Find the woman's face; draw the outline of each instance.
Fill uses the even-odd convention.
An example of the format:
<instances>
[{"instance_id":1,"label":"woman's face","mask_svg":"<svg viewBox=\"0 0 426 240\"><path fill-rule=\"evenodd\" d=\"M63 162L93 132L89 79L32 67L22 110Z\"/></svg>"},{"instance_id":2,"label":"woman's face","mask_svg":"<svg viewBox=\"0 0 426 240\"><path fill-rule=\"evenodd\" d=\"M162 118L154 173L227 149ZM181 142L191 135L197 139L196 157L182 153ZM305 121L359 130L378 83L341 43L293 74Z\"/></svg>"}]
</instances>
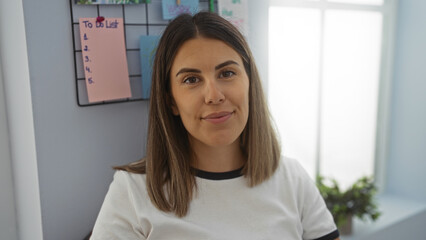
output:
<instances>
[{"instance_id":1,"label":"woman's face","mask_svg":"<svg viewBox=\"0 0 426 240\"><path fill-rule=\"evenodd\" d=\"M222 41L208 38L199 37L185 42L178 51L173 63L170 74L172 95L174 101L172 105L173 114L179 115L186 129L189 133L189 137L191 141L198 141L212 147L226 146L231 144L238 140L247 122L249 111L249 99L248 95L249 91L249 80L240 55L234 50Z\"/></svg>"}]
</instances>

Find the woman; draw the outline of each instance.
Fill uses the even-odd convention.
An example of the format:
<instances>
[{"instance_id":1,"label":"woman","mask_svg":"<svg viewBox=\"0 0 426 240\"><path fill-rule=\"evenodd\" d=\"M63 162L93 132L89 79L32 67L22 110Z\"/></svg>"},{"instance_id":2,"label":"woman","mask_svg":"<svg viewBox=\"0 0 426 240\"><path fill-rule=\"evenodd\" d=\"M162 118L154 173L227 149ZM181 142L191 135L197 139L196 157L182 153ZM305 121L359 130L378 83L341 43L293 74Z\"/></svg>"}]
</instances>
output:
<instances>
[{"instance_id":1,"label":"woman","mask_svg":"<svg viewBox=\"0 0 426 240\"><path fill-rule=\"evenodd\" d=\"M159 43L154 62L148 133L147 156L141 160L126 166L118 167L94 228L92 239L336 239L339 235L333 220L315 186L306 173L296 161L280 156L280 147L271 124L270 116L264 98L260 80L252 55L242 35L227 21L212 13L199 13L194 16L182 15L173 20L166 29Z\"/></svg>"}]
</instances>

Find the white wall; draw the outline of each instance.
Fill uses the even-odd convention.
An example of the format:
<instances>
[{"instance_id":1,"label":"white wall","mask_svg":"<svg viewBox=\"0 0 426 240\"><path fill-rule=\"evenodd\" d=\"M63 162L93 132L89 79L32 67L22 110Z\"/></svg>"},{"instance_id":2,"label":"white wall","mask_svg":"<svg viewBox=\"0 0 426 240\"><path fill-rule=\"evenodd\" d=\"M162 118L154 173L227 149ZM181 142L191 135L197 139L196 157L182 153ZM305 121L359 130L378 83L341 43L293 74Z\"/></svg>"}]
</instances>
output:
<instances>
[{"instance_id":1,"label":"white wall","mask_svg":"<svg viewBox=\"0 0 426 240\"><path fill-rule=\"evenodd\" d=\"M269 59L268 54L268 39L269 7L269 1L264 0L260 1L256 0L249 0L249 35L247 39L255 59L261 79L262 79L264 91L267 93L268 85L268 63Z\"/></svg>"},{"instance_id":2,"label":"white wall","mask_svg":"<svg viewBox=\"0 0 426 240\"><path fill-rule=\"evenodd\" d=\"M389 143L386 162L385 169L386 183L385 194L394 199L402 199L408 203L395 205L394 208L387 208L378 223L364 223L370 227L380 225L380 221L386 221L386 215L398 215L398 212L408 212L415 203L424 207L426 203L426 189L423 185L426 181L426 175L424 169L426 169L426 29L424 25L426 21L426 1L420 0L400 0L398 3L395 40L394 61L390 110L390 122ZM395 222L364 236L355 237L350 239L372 239L376 240L389 239L424 239L426 232L425 224L426 220L426 211L421 207L413 214L406 217L396 218Z\"/></svg>"},{"instance_id":3,"label":"white wall","mask_svg":"<svg viewBox=\"0 0 426 240\"><path fill-rule=\"evenodd\" d=\"M10 153L9 146L9 138L8 134L6 106L4 94L3 81L1 66L1 61L0 64L0 193L0 239L17 240L17 229L15 208L14 199L14 194L12 178L12 173Z\"/></svg>"},{"instance_id":4,"label":"white wall","mask_svg":"<svg viewBox=\"0 0 426 240\"><path fill-rule=\"evenodd\" d=\"M426 175L424 170L426 169L426 29L424 25L426 22L426 1L418 0L400 0L398 7L398 15L395 48L394 77L392 87L390 136L387 171L387 192L420 201L426 202L426 189L423 184L426 182Z\"/></svg>"},{"instance_id":5,"label":"white wall","mask_svg":"<svg viewBox=\"0 0 426 240\"><path fill-rule=\"evenodd\" d=\"M27 47L26 40L22 0L14 0L12 1L0 1L0 61L1 63L4 88L0 92L4 92L9 132L10 148L10 154L12 161L13 177L15 198L17 211L18 233L20 239L29 239L42 240L40 202L34 132L32 104L28 66ZM13 230L14 223L9 223ZM11 239L13 239L13 233L11 233ZM4 100L0 100L1 105ZM8 177L7 173L4 177Z\"/></svg>"},{"instance_id":6,"label":"white wall","mask_svg":"<svg viewBox=\"0 0 426 240\"><path fill-rule=\"evenodd\" d=\"M382 240L405 239L424 239L426 231L424 227L426 220L426 211L425 211L419 213L407 219L396 224L390 225L386 228L380 231L378 231L364 238L358 238L358 240ZM344 240L346 239L341 239Z\"/></svg>"}]
</instances>

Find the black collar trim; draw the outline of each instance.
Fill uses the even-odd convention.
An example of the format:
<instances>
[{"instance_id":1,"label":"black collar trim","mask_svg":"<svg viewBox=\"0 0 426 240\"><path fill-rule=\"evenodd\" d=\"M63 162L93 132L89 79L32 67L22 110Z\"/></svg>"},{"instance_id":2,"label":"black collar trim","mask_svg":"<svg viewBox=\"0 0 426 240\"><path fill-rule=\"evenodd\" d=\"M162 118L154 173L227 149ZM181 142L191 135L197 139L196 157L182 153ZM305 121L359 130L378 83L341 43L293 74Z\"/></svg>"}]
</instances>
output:
<instances>
[{"instance_id":1,"label":"black collar trim","mask_svg":"<svg viewBox=\"0 0 426 240\"><path fill-rule=\"evenodd\" d=\"M338 230L336 230L326 235L319 238L313 239L316 240L333 240L339 238L340 234Z\"/></svg>"},{"instance_id":2,"label":"black collar trim","mask_svg":"<svg viewBox=\"0 0 426 240\"><path fill-rule=\"evenodd\" d=\"M225 180L237 178L243 175L241 172L243 168L244 167L240 168L239 169L226 172L209 172L201 170L195 169L196 176L204 179L213 180Z\"/></svg>"}]
</instances>

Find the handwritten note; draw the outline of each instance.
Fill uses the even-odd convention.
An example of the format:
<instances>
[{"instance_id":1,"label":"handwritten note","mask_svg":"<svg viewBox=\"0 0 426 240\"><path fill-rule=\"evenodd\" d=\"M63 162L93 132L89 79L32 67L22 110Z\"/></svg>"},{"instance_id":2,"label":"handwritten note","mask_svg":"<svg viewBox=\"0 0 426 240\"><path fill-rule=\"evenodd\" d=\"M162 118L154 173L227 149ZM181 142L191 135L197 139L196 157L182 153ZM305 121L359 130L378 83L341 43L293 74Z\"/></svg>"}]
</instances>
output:
<instances>
[{"instance_id":1,"label":"handwritten note","mask_svg":"<svg viewBox=\"0 0 426 240\"><path fill-rule=\"evenodd\" d=\"M181 0L179 5L178 5L176 0L163 0L162 3L163 17L165 20L169 20L174 18L181 14L185 13L192 14L192 15L198 12L199 10L199 0Z\"/></svg>"},{"instance_id":2,"label":"handwritten note","mask_svg":"<svg viewBox=\"0 0 426 240\"><path fill-rule=\"evenodd\" d=\"M152 68L156 50L160 36L140 36L140 54L142 74L142 99L148 99L150 95L151 84L152 80Z\"/></svg>"},{"instance_id":3,"label":"handwritten note","mask_svg":"<svg viewBox=\"0 0 426 240\"><path fill-rule=\"evenodd\" d=\"M248 35L248 0L218 0L218 11L219 15L231 22L231 23L239 29L241 33L247 37Z\"/></svg>"},{"instance_id":4,"label":"handwritten note","mask_svg":"<svg viewBox=\"0 0 426 240\"><path fill-rule=\"evenodd\" d=\"M84 69L89 102L95 102L127 98L131 98L131 93L126 54L123 26L123 20L120 18L107 18L101 22L97 22L95 18L80 18L79 21Z\"/></svg>"}]
</instances>

